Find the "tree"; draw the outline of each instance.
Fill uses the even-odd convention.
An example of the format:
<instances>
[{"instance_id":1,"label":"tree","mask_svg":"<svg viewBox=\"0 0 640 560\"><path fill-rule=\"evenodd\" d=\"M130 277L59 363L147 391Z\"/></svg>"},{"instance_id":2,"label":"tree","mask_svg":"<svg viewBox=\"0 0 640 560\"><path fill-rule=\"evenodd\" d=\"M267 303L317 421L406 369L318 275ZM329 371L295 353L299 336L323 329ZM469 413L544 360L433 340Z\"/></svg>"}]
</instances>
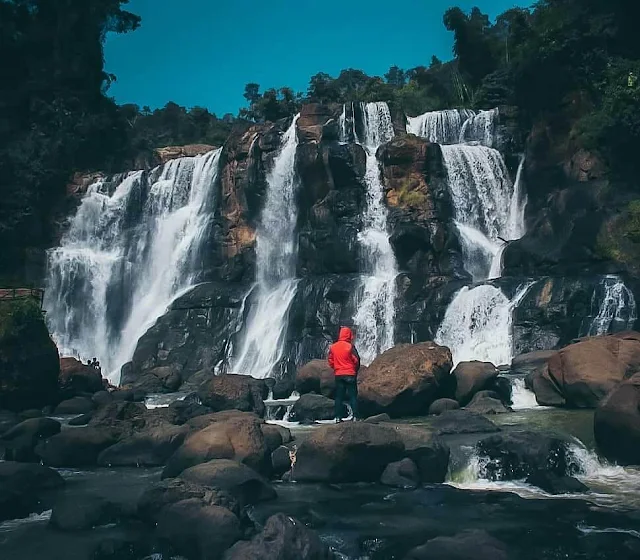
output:
<instances>
[{"instance_id":1,"label":"tree","mask_svg":"<svg viewBox=\"0 0 640 560\"><path fill-rule=\"evenodd\" d=\"M406 73L402 69L395 65L390 67L389 71L385 75L385 79L387 83L393 86L400 87L404 86L406 82Z\"/></svg>"}]
</instances>

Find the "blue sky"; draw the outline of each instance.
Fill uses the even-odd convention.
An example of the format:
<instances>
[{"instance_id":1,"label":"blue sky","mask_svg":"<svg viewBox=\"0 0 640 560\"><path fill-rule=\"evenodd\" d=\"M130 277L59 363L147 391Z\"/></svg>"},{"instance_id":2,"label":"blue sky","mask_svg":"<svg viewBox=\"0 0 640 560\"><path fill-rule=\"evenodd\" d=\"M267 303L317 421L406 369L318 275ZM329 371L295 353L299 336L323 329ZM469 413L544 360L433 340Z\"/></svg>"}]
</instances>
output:
<instances>
[{"instance_id":1,"label":"blue sky","mask_svg":"<svg viewBox=\"0 0 640 560\"><path fill-rule=\"evenodd\" d=\"M382 75L394 64L406 69L420 65L428 65L433 54L444 60L451 59L452 35L442 25L442 15L449 6L456 5L467 11L476 5L493 17L514 6L532 5L531 0L209 0L130 0L128 9L142 16L142 25L137 31L124 35L109 35L105 48L106 70L119 78L108 92L120 103L136 103L141 106L160 107L170 100L188 107L197 105L206 107L220 116L227 112L236 113L245 102L242 96L246 82L258 82L263 88L289 86L298 91L306 91L309 78L320 71L335 75L343 68L359 68L371 75Z\"/></svg>"}]
</instances>

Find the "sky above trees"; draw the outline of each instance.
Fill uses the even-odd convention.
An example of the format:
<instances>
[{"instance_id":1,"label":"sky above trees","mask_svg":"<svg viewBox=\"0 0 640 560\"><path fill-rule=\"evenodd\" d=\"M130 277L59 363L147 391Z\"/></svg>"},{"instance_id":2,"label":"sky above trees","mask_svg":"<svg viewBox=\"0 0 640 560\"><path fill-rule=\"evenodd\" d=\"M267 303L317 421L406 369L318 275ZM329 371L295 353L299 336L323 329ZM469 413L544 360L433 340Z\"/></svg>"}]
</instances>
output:
<instances>
[{"instance_id":1,"label":"sky above trees","mask_svg":"<svg viewBox=\"0 0 640 560\"><path fill-rule=\"evenodd\" d=\"M259 0L183 0L179 4L155 0L131 0L126 8L142 17L142 25L134 34L108 36L105 52L106 70L119 78L108 91L120 103L135 103L141 106L160 107L170 100L185 106L203 106L218 114L235 113L246 103L242 96L246 82L257 82L264 88L287 86L297 91L306 91L311 76L321 71L336 76L342 68L358 68L371 75L382 75L393 65L408 68L428 64L433 54L446 61L452 57L453 36L444 27L442 17L447 8L456 5L466 11L476 6L493 18L511 7L532 5L532 0L374 0L281 0L270 2Z\"/></svg>"}]
</instances>

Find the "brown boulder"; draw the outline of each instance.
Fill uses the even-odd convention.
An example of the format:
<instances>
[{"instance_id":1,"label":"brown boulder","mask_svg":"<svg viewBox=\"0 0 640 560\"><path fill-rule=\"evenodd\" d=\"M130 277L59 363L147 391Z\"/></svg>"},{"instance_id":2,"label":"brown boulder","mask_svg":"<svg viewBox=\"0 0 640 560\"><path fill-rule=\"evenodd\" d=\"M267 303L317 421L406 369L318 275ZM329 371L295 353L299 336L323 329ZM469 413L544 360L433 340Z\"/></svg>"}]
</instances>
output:
<instances>
[{"instance_id":1,"label":"brown boulder","mask_svg":"<svg viewBox=\"0 0 640 560\"><path fill-rule=\"evenodd\" d=\"M640 374L636 374L630 379L617 386L600 404L595 414L594 423L594 432L598 449L609 459L624 464L640 464Z\"/></svg>"},{"instance_id":2,"label":"brown boulder","mask_svg":"<svg viewBox=\"0 0 640 560\"><path fill-rule=\"evenodd\" d=\"M620 383L640 370L640 333L622 333L617 335L585 339L567 347L554 354L542 368L535 373L530 381L539 405L564 406L574 408L595 408L602 399Z\"/></svg>"},{"instance_id":3,"label":"brown boulder","mask_svg":"<svg viewBox=\"0 0 640 560\"><path fill-rule=\"evenodd\" d=\"M251 415L233 415L225 420L215 422L203 429L189 436L170 458L163 472L163 479L177 476L187 468L216 459L231 459L245 464L259 472L268 474L270 469L270 450L262 430L263 422Z\"/></svg>"},{"instance_id":4,"label":"brown boulder","mask_svg":"<svg viewBox=\"0 0 640 560\"><path fill-rule=\"evenodd\" d=\"M330 107L316 103L310 103L302 106L300 116L297 122L297 127L298 137L301 143L309 142L318 143L322 140L323 134L323 126L333 117L333 113Z\"/></svg>"},{"instance_id":5,"label":"brown boulder","mask_svg":"<svg viewBox=\"0 0 640 560\"><path fill-rule=\"evenodd\" d=\"M309 362L297 370L295 384L296 391L303 395L309 393L316 393L324 396L328 398L334 398L335 394L335 378L333 370L330 368L326 360L316 359Z\"/></svg>"},{"instance_id":6,"label":"brown boulder","mask_svg":"<svg viewBox=\"0 0 640 560\"><path fill-rule=\"evenodd\" d=\"M428 410L428 414L438 416L443 413L449 410L456 410L460 408L458 401L452 399L442 398L435 401L431 405Z\"/></svg>"},{"instance_id":7,"label":"brown boulder","mask_svg":"<svg viewBox=\"0 0 640 560\"><path fill-rule=\"evenodd\" d=\"M92 366L86 365L74 358L70 357L65 357L60 359L60 366L59 385L60 389L64 394L73 395L80 393L94 393L103 390L103 379L100 371Z\"/></svg>"},{"instance_id":8,"label":"brown boulder","mask_svg":"<svg viewBox=\"0 0 640 560\"><path fill-rule=\"evenodd\" d=\"M467 406L477 392L487 388L498 376L498 370L492 363L476 361L470 362L462 362L457 365L453 372L456 384L455 398L461 406Z\"/></svg>"},{"instance_id":9,"label":"brown boulder","mask_svg":"<svg viewBox=\"0 0 640 560\"><path fill-rule=\"evenodd\" d=\"M226 374L217 376L206 382L200 387L198 394L203 404L211 408L215 411L219 411L235 409L248 412L255 412L260 416L264 416L265 408L263 400L267 397L268 389L265 381L257 379L247 375Z\"/></svg>"},{"instance_id":10,"label":"brown boulder","mask_svg":"<svg viewBox=\"0 0 640 560\"><path fill-rule=\"evenodd\" d=\"M426 342L412 345L400 345L388 350L373 361L359 384L359 397L361 405L361 412L366 416L385 412L394 417L427 414L430 405L436 400L440 386L445 382L451 371L452 359L449 349L432 342Z\"/></svg>"}]
</instances>

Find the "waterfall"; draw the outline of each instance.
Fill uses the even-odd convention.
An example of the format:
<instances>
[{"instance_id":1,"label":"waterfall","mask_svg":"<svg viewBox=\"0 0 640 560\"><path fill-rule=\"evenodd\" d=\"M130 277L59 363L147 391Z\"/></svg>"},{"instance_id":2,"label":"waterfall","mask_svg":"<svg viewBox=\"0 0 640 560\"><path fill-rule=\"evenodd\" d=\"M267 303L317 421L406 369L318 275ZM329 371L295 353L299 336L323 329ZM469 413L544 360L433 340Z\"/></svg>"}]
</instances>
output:
<instances>
[{"instance_id":1,"label":"waterfall","mask_svg":"<svg viewBox=\"0 0 640 560\"><path fill-rule=\"evenodd\" d=\"M513 339L512 334L513 312L533 283L529 283L519 289L511 301L500 289L488 284L477 286L473 288L463 287L456 295L447 309L444 319L435 337L436 343L449 347L453 355L454 366L461 362L476 360L490 362L497 366L511 363L513 356Z\"/></svg>"},{"instance_id":2,"label":"waterfall","mask_svg":"<svg viewBox=\"0 0 640 560\"><path fill-rule=\"evenodd\" d=\"M267 194L257 231L256 254L256 284L250 297L252 301L245 326L238 355L232 360L231 371L259 378L269 377L284 355L289 310L295 295L297 286L296 272L297 240L296 236L297 208L296 194L299 181L295 169L296 153L298 142L296 129L298 114L282 138L280 150L275 159L273 168L267 177Z\"/></svg>"},{"instance_id":3,"label":"waterfall","mask_svg":"<svg viewBox=\"0 0 640 560\"><path fill-rule=\"evenodd\" d=\"M221 149L201 156L176 159L149 172L136 171L109 181L101 180L90 186L58 248L49 251L44 308L50 329L62 355L73 355L83 359L97 357L112 383L119 383L120 367L131 359L138 340L163 313L173 300L193 287L198 280L200 248L208 230Z\"/></svg>"},{"instance_id":4,"label":"waterfall","mask_svg":"<svg viewBox=\"0 0 640 560\"><path fill-rule=\"evenodd\" d=\"M481 111L477 114L472 115L466 120L461 129L459 139L460 144L472 142L476 142L490 148L494 146L495 122L499 114L498 108L487 111Z\"/></svg>"},{"instance_id":5,"label":"waterfall","mask_svg":"<svg viewBox=\"0 0 640 560\"><path fill-rule=\"evenodd\" d=\"M620 278L614 275L604 276L598 289L594 290L592 298L592 309L598 308L597 313L594 317L587 333L588 336L598 336L610 333L633 329L635 323L637 319L637 309L635 299L632 293ZM597 295L603 294L599 306L597 302Z\"/></svg>"},{"instance_id":6,"label":"waterfall","mask_svg":"<svg viewBox=\"0 0 640 560\"><path fill-rule=\"evenodd\" d=\"M362 103L363 123L363 132L360 142L366 153L366 206L363 218L363 228L359 235L364 265L364 277L357 303L357 310L354 320L356 335L356 342L363 364L368 365L381 353L394 345L395 327L395 306L397 266L387 229L387 219L388 215L376 152L380 146L394 137L394 131L389 109L386 103Z\"/></svg>"},{"instance_id":7,"label":"waterfall","mask_svg":"<svg viewBox=\"0 0 640 560\"><path fill-rule=\"evenodd\" d=\"M429 112L415 117L407 117L407 132L425 138L431 142L443 144L454 144L458 143L464 124L471 118L476 115L473 111L465 109L457 110L450 110Z\"/></svg>"}]
</instances>

